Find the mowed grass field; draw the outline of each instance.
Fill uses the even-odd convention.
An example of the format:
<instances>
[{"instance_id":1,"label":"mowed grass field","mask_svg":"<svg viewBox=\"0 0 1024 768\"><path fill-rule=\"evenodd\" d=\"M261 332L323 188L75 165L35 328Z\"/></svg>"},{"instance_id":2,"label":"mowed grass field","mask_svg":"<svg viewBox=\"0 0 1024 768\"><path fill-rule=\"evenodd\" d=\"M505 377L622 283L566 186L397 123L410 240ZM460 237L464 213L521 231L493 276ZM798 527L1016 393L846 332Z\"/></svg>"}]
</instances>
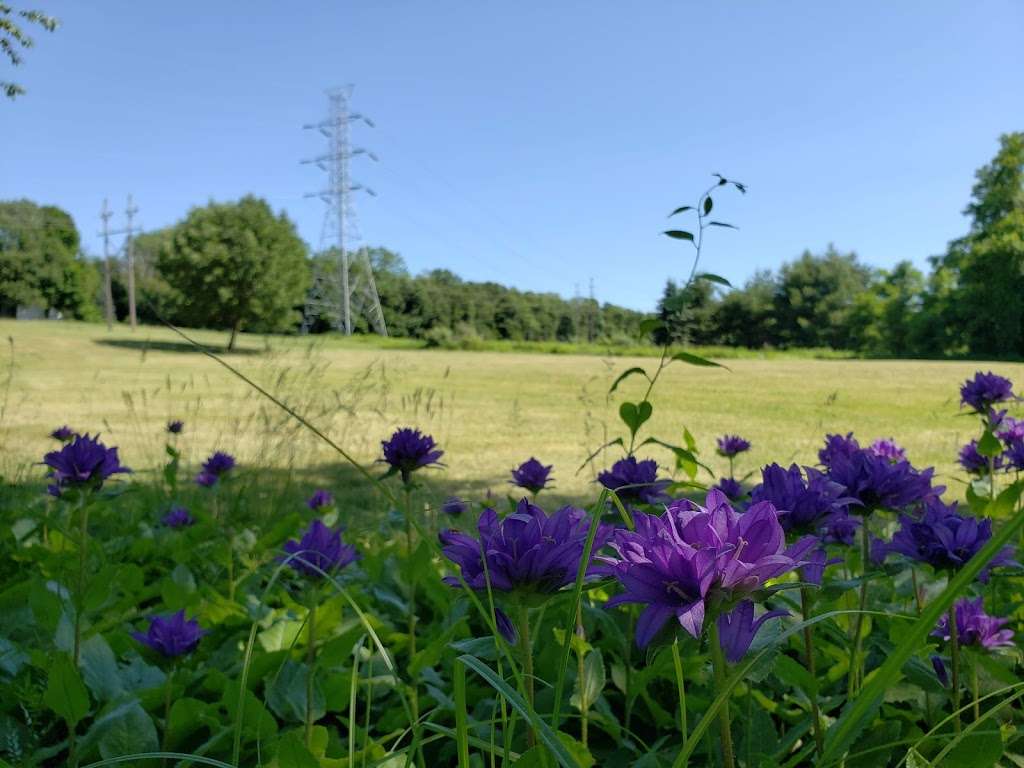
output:
<instances>
[{"instance_id":1,"label":"mowed grass field","mask_svg":"<svg viewBox=\"0 0 1024 768\"><path fill-rule=\"evenodd\" d=\"M616 415L620 400L639 397L639 378L626 382L609 402L605 394L618 373L633 365L655 367L656 360L641 358L410 349L398 341L381 345L370 340L245 336L240 350L224 359L301 412L359 460L370 466L379 456L380 440L398 425L415 425L433 434L445 451L445 470L427 472L434 494L459 493L471 498L508 494L508 470L531 455L555 466L556 500L586 501L594 495L593 468L577 471L587 454L622 430ZM44 472L36 463L53 444L46 434L65 422L79 431L101 432L107 442L120 446L123 461L137 470L153 470L165 462L163 425L173 417L187 422L180 444L192 466L215 448L235 453L242 465L271 477L286 477L297 494L324 483L342 498L365 499L365 489L329 447L207 356L197 353L166 328L126 329L76 323L0 321L0 471L11 483L38 481ZM752 440L753 450L738 461L738 476L771 461L813 463L825 432L852 431L863 440L895 436L917 466L935 466L955 497L963 490L955 463L957 448L976 432L976 421L958 414L958 383L981 367L1024 381L1024 365L1003 363L822 360L777 357L726 360L729 370L673 364L660 381L649 433L677 443L685 425L696 436L703 460L720 472L727 465L713 453L716 435L734 431ZM193 334L200 342L221 348L227 335L200 331ZM653 448L648 454L670 465L670 454ZM619 457L610 451L597 468Z\"/></svg>"}]
</instances>

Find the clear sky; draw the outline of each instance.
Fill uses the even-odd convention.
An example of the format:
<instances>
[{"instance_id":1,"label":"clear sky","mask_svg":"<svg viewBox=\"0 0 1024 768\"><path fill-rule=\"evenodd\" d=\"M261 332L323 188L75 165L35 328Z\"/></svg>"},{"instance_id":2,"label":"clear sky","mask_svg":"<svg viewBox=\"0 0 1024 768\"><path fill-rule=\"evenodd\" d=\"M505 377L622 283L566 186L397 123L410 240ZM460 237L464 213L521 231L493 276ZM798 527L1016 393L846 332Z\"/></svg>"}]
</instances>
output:
<instances>
[{"instance_id":1,"label":"clear sky","mask_svg":"<svg viewBox=\"0 0 1024 768\"><path fill-rule=\"evenodd\" d=\"M100 252L98 209L108 196L121 226L125 194L133 192L145 229L174 223L193 205L255 193L289 214L314 248L319 243L324 204L302 196L323 186L318 171L297 161L322 150L318 136L300 127L325 115L328 86L353 83L355 107L373 117L377 128L355 129L354 140L379 154L380 164L356 160L353 174L379 194L356 201L364 240L400 251L413 272L444 266L464 277L571 295L593 279L597 299L652 309L666 278L689 272L686 246L659 236L670 210L689 201L717 171L749 184L748 195L723 194L716 212L742 229L711 232L706 267L735 281L832 242L881 267L909 258L921 265L966 228L963 216L975 169L993 156L1000 132L1024 129L1024 5L1019 2L772 2L471 1L245 2L35 0L63 22L57 34L41 35L18 71L1 63L3 79L18 79L29 91L15 102L0 102L0 199L25 197L69 209L91 254Z\"/></svg>"}]
</instances>

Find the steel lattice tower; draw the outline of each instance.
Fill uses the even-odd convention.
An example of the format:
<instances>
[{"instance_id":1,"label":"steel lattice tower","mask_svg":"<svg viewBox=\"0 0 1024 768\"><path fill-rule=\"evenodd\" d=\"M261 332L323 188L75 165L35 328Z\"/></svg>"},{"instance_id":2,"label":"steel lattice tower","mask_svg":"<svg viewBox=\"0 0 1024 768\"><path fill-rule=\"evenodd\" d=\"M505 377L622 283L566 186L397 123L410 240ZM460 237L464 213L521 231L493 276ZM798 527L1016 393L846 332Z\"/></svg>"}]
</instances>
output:
<instances>
[{"instance_id":1,"label":"steel lattice tower","mask_svg":"<svg viewBox=\"0 0 1024 768\"><path fill-rule=\"evenodd\" d=\"M350 124L359 121L373 128L373 122L361 114L350 111L351 86L328 90L329 116L319 123L303 125L307 129L318 129L328 140L328 153L301 162L315 165L327 173L328 181L326 189L305 196L321 198L327 204L320 248L330 242L333 250L333 263L330 269L323 269L318 263L305 306L302 332L306 333L319 315L327 311L336 329L347 335L351 334L353 317L365 312L375 332L387 336L387 329L366 248L353 250L352 245L359 240L351 201L353 192L361 190L376 196L371 189L352 181L349 171L349 162L352 157L363 154L376 161L378 157L363 148L353 147L350 142Z\"/></svg>"}]
</instances>

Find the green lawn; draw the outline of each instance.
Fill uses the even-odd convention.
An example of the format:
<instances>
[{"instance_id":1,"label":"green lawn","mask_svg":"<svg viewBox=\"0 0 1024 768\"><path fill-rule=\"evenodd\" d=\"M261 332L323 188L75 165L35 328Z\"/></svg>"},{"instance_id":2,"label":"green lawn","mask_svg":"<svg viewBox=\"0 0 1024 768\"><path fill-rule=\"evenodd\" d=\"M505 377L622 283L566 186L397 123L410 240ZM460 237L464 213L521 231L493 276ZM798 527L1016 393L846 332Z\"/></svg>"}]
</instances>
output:
<instances>
[{"instance_id":1,"label":"green lawn","mask_svg":"<svg viewBox=\"0 0 1024 768\"><path fill-rule=\"evenodd\" d=\"M488 489L504 495L508 470L531 454L554 466L559 497L583 499L592 491L592 470L575 473L585 455L620 430L616 415L618 400L608 403L605 392L617 373L632 365L653 365L652 359L587 355L415 349L400 341L383 344L362 340L245 337L243 351L226 357L234 365L296 408L366 464L378 458L379 442L393 427L410 423L434 434L445 450L446 469L432 474L437 493L457 492L478 498ZM170 418L183 418L188 426L181 442L193 464L216 447L235 453L241 462L270 476L283 473L304 488L318 482L330 482L341 496L363 497L328 448L212 360L189 349L167 329L142 328L135 332L89 324L0 321L2 337L11 340L0 356L0 471L14 481L43 475L36 463L52 444L46 433L64 422L79 430L99 431L120 448L124 462L137 469L151 469L163 462L163 424ZM1018 381L1024 379L1024 364L947 362L829 360L779 356L728 360L729 370L675 366L666 373L654 398L653 434L677 443L684 424L696 436L704 459L718 470L725 464L713 455L713 438L725 432L739 432L754 443L738 468L744 472L769 461L812 463L825 431L853 431L864 440L891 435L906 447L915 465L934 465L959 496L954 460L958 446L974 433L975 421L958 415L958 384L977 368L993 369ZM201 342L222 346L224 333L195 332ZM615 396L637 397L638 379L632 379Z\"/></svg>"}]
</instances>

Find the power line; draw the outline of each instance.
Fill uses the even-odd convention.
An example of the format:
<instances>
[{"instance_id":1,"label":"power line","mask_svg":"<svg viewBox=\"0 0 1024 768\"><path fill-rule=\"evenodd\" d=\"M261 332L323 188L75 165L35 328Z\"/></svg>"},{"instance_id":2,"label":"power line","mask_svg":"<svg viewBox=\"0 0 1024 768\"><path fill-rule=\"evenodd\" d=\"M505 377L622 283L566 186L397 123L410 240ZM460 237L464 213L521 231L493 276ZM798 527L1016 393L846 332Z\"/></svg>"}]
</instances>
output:
<instances>
[{"instance_id":1,"label":"power line","mask_svg":"<svg viewBox=\"0 0 1024 768\"><path fill-rule=\"evenodd\" d=\"M354 260L350 258L351 243L355 235L355 217L350 195L360 189L375 197L373 190L350 180L349 161L353 156L364 154L376 162L376 155L360 147L351 147L349 133L350 123L360 121L373 128L373 121L361 114L349 110L352 87L328 89L329 116L319 123L303 125L307 129L317 129L328 139L328 153L301 162L315 165L328 174L328 187L305 197L320 197L327 204L321 241L329 231L333 231L334 249L332 269L322 269L319 263L315 264L313 284L306 299L302 329L306 333L317 317L325 311L336 319L335 326L347 336L352 332L353 304L357 315L365 311L374 330L386 336L387 330L367 250L363 248L355 251Z\"/></svg>"}]
</instances>

